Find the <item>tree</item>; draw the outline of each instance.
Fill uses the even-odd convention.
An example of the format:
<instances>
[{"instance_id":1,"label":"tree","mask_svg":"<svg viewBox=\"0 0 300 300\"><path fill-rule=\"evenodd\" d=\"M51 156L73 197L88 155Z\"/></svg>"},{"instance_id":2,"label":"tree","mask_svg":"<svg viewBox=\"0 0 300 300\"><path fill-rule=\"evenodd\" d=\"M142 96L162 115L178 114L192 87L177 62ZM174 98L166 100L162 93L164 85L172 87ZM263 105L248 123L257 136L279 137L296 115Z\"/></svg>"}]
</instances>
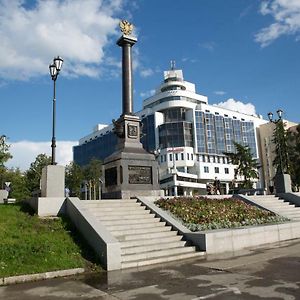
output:
<instances>
[{"instance_id":1,"label":"tree","mask_svg":"<svg viewBox=\"0 0 300 300\"><path fill-rule=\"evenodd\" d=\"M47 154L39 154L36 158L34 162L31 163L29 170L27 170L25 174L27 183L27 186L30 192L37 191L40 187L40 182L42 173L42 169L46 166L51 164L51 157L46 155Z\"/></svg>"},{"instance_id":2,"label":"tree","mask_svg":"<svg viewBox=\"0 0 300 300\"><path fill-rule=\"evenodd\" d=\"M296 128L296 130L291 131L287 131L287 144L288 148L289 166L290 176L291 174L292 185L298 189L300 185L300 123Z\"/></svg>"},{"instance_id":3,"label":"tree","mask_svg":"<svg viewBox=\"0 0 300 300\"><path fill-rule=\"evenodd\" d=\"M288 144L287 133L285 129L285 125L283 121L279 120L276 124L274 129L272 142L275 144L275 157L273 161L273 165L276 169L276 173L289 173L290 169L289 157L288 152Z\"/></svg>"},{"instance_id":4,"label":"tree","mask_svg":"<svg viewBox=\"0 0 300 300\"><path fill-rule=\"evenodd\" d=\"M30 198L31 194L27 186L27 183L26 178L22 172L18 168L16 169L10 169L6 171L5 177L6 181L11 182L11 186L10 184L11 190L9 195L11 198L15 198L18 201Z\"/></svg>"},{"instance_id":5,"label":"tree","mask_svg":"<svg viewBox=\"0 0 300 300\"><path fill-rule=\"evenodd\" d=\"M0 177L1 181L0 182L1 184L0 189L4 188L4 179L6 171L6 168L4 164L10 159L12 158L12 156L9 151L10 145L9 146L6 142L6 137L5 135L1 135L0 138Z\"/></svg>"},{"instance_id":6,"label":"tree","mask_svg":"<svg viewBox=\"0 0 300 300\"><path fill-rule=\"evenodd\" d=\"M81 195L81 185L83 181L84 178L83 169L78 165L74 162L71 162L70 164L66 166L66 171L65 184L70 190L70 195L73 196L80 197Z\"/></svg>"},{"instance_id":7,"label":"tree","mask_svg":"<svg viewBox=\"0 0 300 300\"><path fill-rule=\"evenodd\" d=\"M253 179L258 178L258 174L257 170L258 166L256 159L252 158L251 150L249 146L244 146L238 143L234 142L234 144L236 152L234 153L225 152L224 154L228 156L232 163L233 164L238 166L235 170L235 177L238 175L244 178L242 186L244 188L251 188L252 184L251 179Z\"/></svg>"},{"instance_id":8,"label":"tree","mask_svg":"<svg viewBox=\"0 0 300 300\"><path fill-rule=\"evenodd\" d=\"M89 192L90 198L92 198L92 194L94 194L94 199L98 198L97 197L97 192L99 189L99 183L100 185L99 179L101 178L102 172L102 163L100 160L96 159L92 159L87 166L84 167L84 178L87 182L89 187Z\"/></svg>"}]
</instances>

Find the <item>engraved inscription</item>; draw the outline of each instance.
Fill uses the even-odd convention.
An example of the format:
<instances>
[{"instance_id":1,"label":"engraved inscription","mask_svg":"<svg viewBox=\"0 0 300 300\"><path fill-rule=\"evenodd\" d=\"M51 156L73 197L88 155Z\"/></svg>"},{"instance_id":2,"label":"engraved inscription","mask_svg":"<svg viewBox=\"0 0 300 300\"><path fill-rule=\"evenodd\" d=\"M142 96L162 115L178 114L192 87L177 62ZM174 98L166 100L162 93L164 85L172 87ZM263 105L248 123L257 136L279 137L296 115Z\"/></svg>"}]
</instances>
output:
<instances>
[{"instance_id":1,"label":"engraved inscription","mask_svg":"<svg viewBox=\"0 0 300 300\"><path fill-rule=\"evenodd\" d=\"M152 168L147 166L128 166L128 170L129 184L152 184Z\"/></svg>"},{"instance_id":2,"label":"engraved inscription","mask_svg":"<svg viewBox=\"0 0 300 300\"><path fill-rule=\"evenodd\" d=\"M105 172L105 185L106 187L110 186L117 185L117 167L111 167L113 168L106 169Z\"/></svg>"},{"instance_id":3,"label":"engraved inscription","mask_svg":"<svg viewBox=\"0 0 300 300\"><path fill-rule=\"evenodd\" d=\"M138 127L136 125L132 125L128 124L128 137L131 138L137 138L138 136Z\"/></svg>"}]
</instances>

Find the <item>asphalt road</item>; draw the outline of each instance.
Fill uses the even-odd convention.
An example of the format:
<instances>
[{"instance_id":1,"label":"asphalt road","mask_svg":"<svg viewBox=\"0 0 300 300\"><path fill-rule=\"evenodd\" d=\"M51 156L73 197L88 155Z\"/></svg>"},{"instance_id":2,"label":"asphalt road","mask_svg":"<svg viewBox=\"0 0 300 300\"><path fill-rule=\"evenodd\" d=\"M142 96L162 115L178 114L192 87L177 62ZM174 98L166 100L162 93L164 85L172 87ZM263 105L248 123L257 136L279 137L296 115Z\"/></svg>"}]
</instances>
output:
<instances>
[{"instance_id":1,"label":"asphalt road","mask_svg":"<svg viewBox=\"0 0 300 300\"><path fill-rule=\"evenodd\" d=\"M46 300L83 299L140 299L147 300L170 299L174 300L227 299L285 299L289 300L300 299L300 239L294 241L270 245L266 247L236 253L235 257L216 256L203 259L189 260L144 268L89 275L81 275L73 277L48 280L37 282L0 287L0 299L11 300L31 300L42 299Z\"/></svg>"}]
</instances>

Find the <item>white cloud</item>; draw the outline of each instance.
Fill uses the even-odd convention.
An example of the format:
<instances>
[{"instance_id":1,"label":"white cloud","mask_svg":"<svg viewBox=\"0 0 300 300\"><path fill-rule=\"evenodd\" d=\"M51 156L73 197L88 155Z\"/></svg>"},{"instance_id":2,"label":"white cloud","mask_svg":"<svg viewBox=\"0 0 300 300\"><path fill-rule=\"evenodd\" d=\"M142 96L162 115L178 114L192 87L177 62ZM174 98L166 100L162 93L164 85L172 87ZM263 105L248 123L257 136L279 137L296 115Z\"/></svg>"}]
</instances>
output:
<instances>
[{"instance_id":1,"label":"white cloud","mask_svg":"<svg viewBox=\"0 0 300 300\"><path fill-rule=\"evenodd\" d=\"M121 10L123 0L50 0L37 0L33 7L28 8L28 1L22 0L0 0L0 34L1 38L0 49L0 78L25 80L31 77L48 74L48 65L54 56L61 55L65 60L63 67L63 74L71 76L78 76L82 75L96 77L100 75L100 65L103 61L105 47L108 43L109 37L117 33L116 28L118 24L118 20L114 15Z\"/></svg>"},{"instance_id":2,"label":"white cloud","mask_svg":"<svg viewBox=\"0 0 300 300\"><path fill-rule=\"evenodd\" d=\"M140 96L145 99L146 98L150 97L154 95L155 91L154 89L144 92L142 92L141 91Z\"/></svg>"},{"instance_id":3,"label":"white cloud","mask_svg":"<svg viewBox=\"0 0 300 300\"><path fill-rule=\"evenodd\" d=\"M300 33L300 0L272 0L270 1L262 1L260 8L260 13L263 15L270 15L274 18L274 22L267 27L261 29L255 36L255 41L259 43L263 47L267 46L282 35L291 35Z\"/></svg>"},{"instance_id":4,"label":"white cloud","mask_svg":"<svg viewBox=\"0 0 300 300\"><path fill-rule=\"evenodd\" d=\"M212 52L213 51L214 51L217 45L215 42L211 41L205 41L207 42L203 42L198 45L203 48Z\"/></svg>"},{"instance_id":5,"label":"white cloud","mask_svg":"<svg viewBox=\"0 0 300 300\"><path fill-rule=\"evenodd\" d=\"M51 154L51 142L42 142L22 141L18 141L20 142L11 143L10 150L11 155L12 154L13 158L7 162L6 166L10 168L15 167L13 168L19 167L23 171L27 170L32 162L34 162L37 155L43 153L47 154L49 157ZM72 147L79 143L75 141L57 141L56 154L56 160L58 164L62 165L66 165L73 160L73 154Z\"/></svg>"},{"instance_id":6,"label":"white cloud","mask_svg":"<svg viewBox=\"0 0 300 300\"><path fill-rule=\"evenodd\" d=\"M153 75L154 73L154 71L152 69L148 68L146 69L142 69L140 72L141 77L144 77L145 78Z\"/></svg>"},{"instance_id":7,"label":"white cloud","mask_svg":"<svg viewBox=\"0 0 300 300\"><path fill-rule=\"evenodd\" d=\"M221 96L226 94L226 92L224 91L214 91L214 94L219 95Z\"/></svg>"},{"instance_id":8,"label":"white cloud","mask_svg":"<svg viewBox=\"0 0 300 300\"><path fill-rule=\"evenodd\" d=\"M251 103L246 103L246 104L240 101L231 98L227 100L228 101L218 103L213 105L216 106L224 108L246 114L251 115L256 115L256 113L255 106Z\"/></svg>"}]
</instances>

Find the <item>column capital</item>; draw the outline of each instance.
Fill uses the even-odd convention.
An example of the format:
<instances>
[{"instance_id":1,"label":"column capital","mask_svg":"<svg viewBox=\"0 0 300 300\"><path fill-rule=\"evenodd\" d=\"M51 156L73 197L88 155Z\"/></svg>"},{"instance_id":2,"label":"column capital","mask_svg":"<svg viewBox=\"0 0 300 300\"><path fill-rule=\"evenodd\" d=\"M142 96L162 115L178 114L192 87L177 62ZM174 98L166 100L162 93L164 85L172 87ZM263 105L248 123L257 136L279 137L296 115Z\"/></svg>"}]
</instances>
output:
<instances>
[{"instance_id":1,"label":"column capital","mask_svg":"<svg viewBox=\"0 0 300 300\"><path fill-rule=\"evenodd\" d=\"M131 45L132 46L137 42L137 38L132 36L124 35L123 35L118 39L117 44L117 45L121 47L127 44Z\"/></svg>"}]
</instances>

